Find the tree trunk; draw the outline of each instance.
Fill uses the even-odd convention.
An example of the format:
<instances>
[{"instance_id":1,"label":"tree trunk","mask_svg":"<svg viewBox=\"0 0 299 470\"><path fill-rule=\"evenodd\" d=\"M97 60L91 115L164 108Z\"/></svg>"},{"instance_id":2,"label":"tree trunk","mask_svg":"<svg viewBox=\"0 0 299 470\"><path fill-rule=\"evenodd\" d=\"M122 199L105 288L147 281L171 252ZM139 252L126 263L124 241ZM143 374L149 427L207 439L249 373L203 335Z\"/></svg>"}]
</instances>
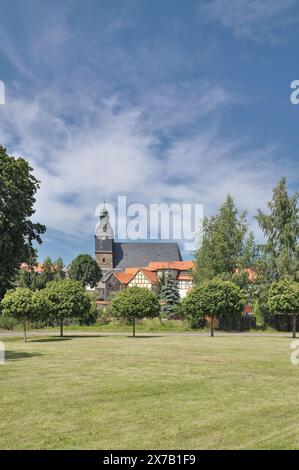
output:
<instances>
[{"instance_id":1,"label":"tree trunk","mask_svg":"<svg viewBox=\"0 0 299 470\"><path fill-rule=\"evenodd\" d=\"M24 322L24 341L27 342L27 328L26 319Z\"/></svg>"},{"instance_id":2,"label":"tree trunk","mask_svg":"<svg viewBox=\"0 0 299 470\"><path fill-rule=\"evenodd\" d=\"M211 337L214 337L214 315L212 315L211 318Z\"/></svg>"},{"instance_id":3,"label":"tree trunk","mask_svg":"<svg viewBox=\"0 0 299 470\"><path fill-rule=\"evenodd\" d=\"M61 316L60 321L60 337L63 337L63 319Z\"/></svg>"},{"instance_id":4,"label":"tree trunk","mask_svg":"<svg viewBox=\"0 0 299 470\"><path fill-rule=\"evenodd\" d=\"M293 338L296 338L296 314L294 314L293 317Z\"/></svg>"},{"instance_id":5,"label":"tree trunk","mask_svg":"<svg viewBox=\"0 0 299 470\"><path fill-rule=\"evenodd\" d=\"M135 317L133 319L133 337L137 336L136 335L136 330Z\"/></svg>"}]
</instances>

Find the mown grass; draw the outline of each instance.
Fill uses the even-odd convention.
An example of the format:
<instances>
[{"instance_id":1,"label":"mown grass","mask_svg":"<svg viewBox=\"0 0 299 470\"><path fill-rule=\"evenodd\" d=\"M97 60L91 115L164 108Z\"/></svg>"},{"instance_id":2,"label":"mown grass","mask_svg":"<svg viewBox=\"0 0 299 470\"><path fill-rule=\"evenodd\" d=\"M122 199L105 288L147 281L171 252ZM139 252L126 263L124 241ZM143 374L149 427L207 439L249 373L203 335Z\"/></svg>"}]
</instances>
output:
<instances>
[{"instance_id":1,"label":"mown grass","mask_svg":"<svg viewBox=\"0 0 299 470\"><path fill-rule=\"evenodd\" d=\"M96 337L53 337L33 338L26 344L19 338L4 338L7 354L6 364L0 366L1 407L0 412L0 449L7 449L106 449L162 449L221 449L299 449L298 393L299 387L299 367L290 363L290 337L246 337L229 335L220 337L164 336L147 337L105 336L100 334Z\"/></svg>"}]
</instances>

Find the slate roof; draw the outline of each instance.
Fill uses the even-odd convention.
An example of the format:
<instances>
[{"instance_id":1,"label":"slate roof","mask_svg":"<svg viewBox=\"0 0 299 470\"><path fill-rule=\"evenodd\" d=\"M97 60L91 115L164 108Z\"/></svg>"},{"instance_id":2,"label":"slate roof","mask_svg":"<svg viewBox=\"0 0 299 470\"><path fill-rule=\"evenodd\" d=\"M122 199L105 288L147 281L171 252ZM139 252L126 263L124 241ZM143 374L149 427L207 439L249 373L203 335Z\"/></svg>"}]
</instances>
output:
<instances>
[{"instance_id":1,"label":"slate roof","mask_svg":"<svg viewBox=\"0 0 299 470\"><path fill-rule=\"evenodd\" d=\"M114 257L113 264L115 269L124 269L133 266L146 266L151 260L172 261L181 261L182 258L179 247L177 243L149 242L114 242Z\"/></svg>"}]
</instances>

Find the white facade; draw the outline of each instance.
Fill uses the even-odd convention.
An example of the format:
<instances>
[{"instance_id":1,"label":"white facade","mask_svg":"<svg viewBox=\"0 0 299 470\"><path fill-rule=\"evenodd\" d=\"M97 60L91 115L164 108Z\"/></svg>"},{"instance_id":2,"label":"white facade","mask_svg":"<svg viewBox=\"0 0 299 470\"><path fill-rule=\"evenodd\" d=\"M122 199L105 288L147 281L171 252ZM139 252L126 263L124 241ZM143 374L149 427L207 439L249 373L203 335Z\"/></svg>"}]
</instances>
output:
<instances>
[{"instance_id":1,"label":"white facade","mask_svg":"<svg viewBox=\"0 0 299 470\"><path fill-rule=\"evenodd\" d=\"M128 287L138 286L136 287L148 288L150 291L152 288L152 284L144 274L142 271L139 271L133 278L130 282L129 280Z\"/></svg>"}]
</instances>

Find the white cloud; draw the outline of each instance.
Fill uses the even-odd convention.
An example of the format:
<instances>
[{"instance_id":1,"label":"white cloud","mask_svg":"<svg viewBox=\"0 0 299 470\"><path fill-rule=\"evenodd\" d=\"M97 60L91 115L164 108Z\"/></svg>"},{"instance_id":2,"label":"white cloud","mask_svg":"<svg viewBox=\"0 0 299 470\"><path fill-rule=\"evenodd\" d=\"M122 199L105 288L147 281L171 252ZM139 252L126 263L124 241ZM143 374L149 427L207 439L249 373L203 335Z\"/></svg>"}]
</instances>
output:
<instances>
[{"instance_id":1,"label":"white cloud","mask_svg":"<svg viewBox=\"0 0 299 470\"><path fill-rule=\"evenodd\" d=\"M271 196L271 188L283 174L293 179L297 172L288 160L282 160L279 146L265 144L263 148L254 148L248 136L224 137L219 124L228 108L241 100L232 87L204 79L177 81L171 71L188 68L190 59L168 38L147 44L143 41L137 44L135 50L126 50L114 40L114 33L129 25L125 18L106 29L104 24L99 25L99 36L85 34L79 37L68 26L63 14L58 10L48 23L41 17L36 30L27 36L28 44L24 44L25 56L3 35L6 55L16 69L32 82L33 91L22 89L20 80L14 90L9 87L6 106L0 108L0 142L7 146L9 153L28 158L41 182L41 188L38 193L36 219L67 236L90 237L95 225L94 212L103 195L112 203L118 194L127 194L129 201L145 203L156 202L203 202L208 213L222 202L228 191L234 196L242 208L249 208L251 215ZM294 2L230 0L214 0L202 6L201 13L205 19L218 19L238 35L261 36L270 34ZM284 21L289 21L286 14Z\"/></svg>"},{"instance_id":2,"label":"white cloud","mask_svg":"<svg viewBox=\"0 0 299 470\"><path fill-rule=\"evenodd\" d=\"M298 22L299 17L296 7L298 7L298 0L218 0L211 0L203 3L200 8L200 18L207 21L213 20L217 20L224 26L232 30L238 36L246 36L256 41L267 40L273 41L277 40L276 31L281 28Z\"/></svg>"},{"instance_id":3,"label":"white cloud","mask_svg":"<svg viewBox=\"0 0 299 470\"><path fill-rule=\"evenodd\" d=\"M131 202L149 203L158 202L184 202L204 203L208 213L222 202L229 191L243 209L247 208L252 215L271 195L272 187L283 173L291 177L297 173L290 163L277 158L280 149L273 145L260 149L248 149L249 144L240 139L223 137L213 117L224 107L234 101L231 93L223 88L214 89L201 83L186 84L161 90L133 106L119 96L100 101L98 108L93 104L70 102L61 95L45 92L31 101L11 98L0 114L0 141L7 143L9 152L29 158L41 183L41 188L38 194L36 218L50 228L75 237L90 236L95 226L94 212L103 195L112 203L119 194L126 194ZM175 129L179 126L191 127L191 131L180 137L175 135ZM70 121L68 117L83 110L77 122ZM170 141L163 145L164 138L172 134ZM199 127L192 128L195 120ZM61 114L62 108L66 117Z\"/></svg>"}]
</instances>

